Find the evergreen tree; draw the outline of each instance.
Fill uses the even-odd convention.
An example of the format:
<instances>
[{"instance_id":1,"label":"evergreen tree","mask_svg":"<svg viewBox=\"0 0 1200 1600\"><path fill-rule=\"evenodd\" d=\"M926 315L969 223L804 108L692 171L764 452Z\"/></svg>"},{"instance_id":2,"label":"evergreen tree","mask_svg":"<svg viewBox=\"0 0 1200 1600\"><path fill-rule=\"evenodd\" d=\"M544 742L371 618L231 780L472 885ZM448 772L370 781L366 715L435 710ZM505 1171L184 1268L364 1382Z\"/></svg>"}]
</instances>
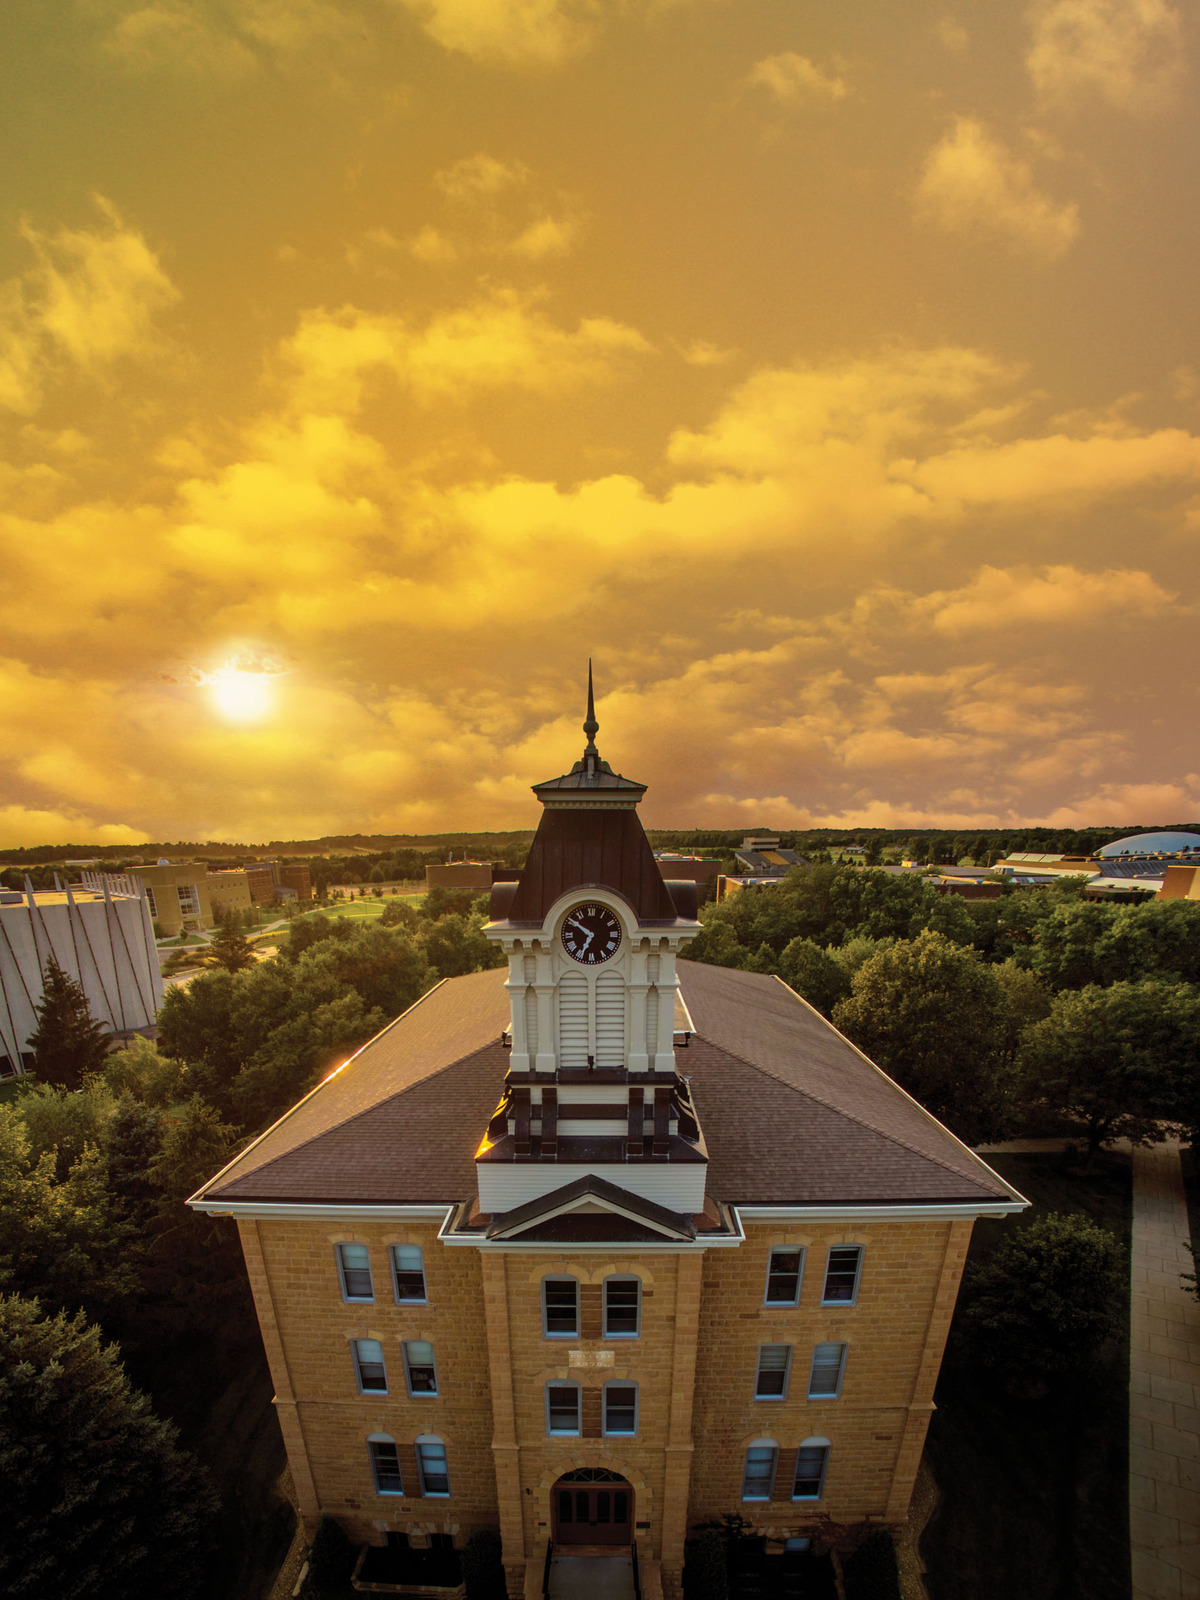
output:
<instances>
[{"instance_id":1,"label":"evergreen tree","mask_svg":"<svg viewBox=\"0 0 1200 1600\"><path fill-rule=\"evenodd\" d=\"M216 1496L196 1460L177 1448L175 1428L153 1415L147 1398L130 1387L114 1345L102 1345L100 1332L81 1315L44 1317L36 1300L0 1296L0 1479L5 1485L5 1507L0 1546L0 1592L13 1597L87 1597L91 1600L137 1600L156 1593L184 1600L199 1589L206 1532L216 1509Z\"/></svg>"},{"instance_id":2,"label":"evergreen tree","mask_svg":"<svg viewBox=\"0 0 1200 1600\"><path fill-rule=\"evenodd\" d=\"M240 930L234 913L227 913L218 918L218 931L210 943L205 965L220 967L229 972L234 973L251 968L257 964L255 955L247 939Z\"/></svg>"},{"instance_id":3,"label":"evergreen tree","mask_svg":"<svg viewBox=\"0 0 1200 1600\"><path fill-rule=\"evenodd\" d=\"M28 1040L34 1054L34 1068L40 1081L72 1089L80 1088L84 1075L100 1069L106 1053L106 1032L91 1015L87 999L80 985L60 968L52 955L48 960L43 975L43 995L37 1007L38 1027Z\"/></svg>"}]
</instances>

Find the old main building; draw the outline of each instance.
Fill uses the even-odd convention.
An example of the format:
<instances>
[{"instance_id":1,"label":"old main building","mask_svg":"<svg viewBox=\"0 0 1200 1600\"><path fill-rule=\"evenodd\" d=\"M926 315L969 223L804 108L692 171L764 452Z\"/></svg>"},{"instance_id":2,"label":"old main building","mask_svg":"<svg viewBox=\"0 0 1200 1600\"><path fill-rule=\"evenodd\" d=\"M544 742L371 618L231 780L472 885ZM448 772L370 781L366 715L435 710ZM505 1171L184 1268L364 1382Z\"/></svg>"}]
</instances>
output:
<instances>
[{"instance_id":1,"label":"old main building","mask_svg":"<svg viewBox=\"0 0 1200 1600\"><path fill-rule=\"evenodd\" d=\"M540 1595L546 1541L582 1552L638 1545L646 1591L678 1595L686 1533L695 1522L737 1510L774 1541L802 1538L822 1513L843 1522L904 1521L930 1414L934 1386L974 1217L1019 1211L1022 1199L778 979L677 960L698 929L695 884L663 882L635 810L645 788L613 772L597 753L589 704L587 751L570 773L534 789L545 810L521 881L496 886L488 932L507 954L507 968L444 981L356 1054L196 1195L193 1205L238 1218L291 1466L306 1524L332 1515L358 1543L463 1541L481 1524L500 1528L510 1593Z\"/></svg>"}]
</instances>

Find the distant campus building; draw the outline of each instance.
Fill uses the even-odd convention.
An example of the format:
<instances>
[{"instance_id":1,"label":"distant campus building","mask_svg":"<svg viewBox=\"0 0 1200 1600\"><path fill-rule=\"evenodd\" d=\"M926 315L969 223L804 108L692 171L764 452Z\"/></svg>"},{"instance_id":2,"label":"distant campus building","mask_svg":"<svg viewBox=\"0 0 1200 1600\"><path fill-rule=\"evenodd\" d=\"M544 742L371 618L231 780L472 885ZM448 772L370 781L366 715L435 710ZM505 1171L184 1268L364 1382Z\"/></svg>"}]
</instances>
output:
<instances>
[{"instance_id":1,"label":"distant campus building","mask_svg":"<svg viewBox=\"0 0 1200 1600\"><path fill-rule=\"evenodd\" d=\"M147 901L127 879L123 889L64 889L56 891L0 891L0 1077L22 1073L32 1061L27 1042L37 1026L36 1008L42 997L44 971L50 957L83 988L93 1017L119 1038L153 1030L163 988Z\"/></svg>"},{"instance_id":2,"label":"distant campus building","mask_svg":"<svg viewBox=\"0 0 1200 1600\"><path fill-rule=\"evenodd\" d=\"M213 928L221 916L288 899L307 900L312 898L310 870L306 864L286 865L270 860L251 863L242 868L209 871L203 862L173 862L161 860L154 866L132 866L119 878L127 884L136 883L145 894L152 919L166 939L184 932L199 932ZM106 882L111 886L118 878L109 872L83 872L84 885L101 893Z\"/></svg>"},{"instance_id":3,"label":"distant campus building","mask_svg":"<svg viewBox=\"0 0 1200 1600\"><path fill-rule=\"evenodd\" d=\"M499 1528L510 1596L540 1597L547 1544L580 1558L638 1550L644 1596L679 1596L686 1534L699 1520L740 1512L777 1552L811 1535L821 1518L895 1525L905 1521L973 1219L1022 1210L1022 1198L778 979L678 960L698 930L696 883L664 880L635 811L645 790L600 759L590 702L586 751L570 772L534 788L544 813L520 881L495 886L487 933L506 953L506 968L442 981L206 1184L190 1203L238 1220L300 1508L309 1531L327 1514L364 1546L460 1544L479 1526Z\"/></svg>"}]
</instances>

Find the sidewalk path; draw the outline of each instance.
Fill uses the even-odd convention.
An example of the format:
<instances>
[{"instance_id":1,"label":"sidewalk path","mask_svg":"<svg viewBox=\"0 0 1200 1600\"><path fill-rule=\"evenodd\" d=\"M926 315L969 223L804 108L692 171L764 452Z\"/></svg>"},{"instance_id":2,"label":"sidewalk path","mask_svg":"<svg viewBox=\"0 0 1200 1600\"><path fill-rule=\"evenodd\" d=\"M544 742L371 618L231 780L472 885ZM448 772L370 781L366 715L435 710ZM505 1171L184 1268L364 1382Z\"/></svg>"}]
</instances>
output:
<instances>
[{"instance_id":1,"label":"sidewalk path","mask_svg":"<svg viewBox=\"0 0 1200 1600\"><path fill-rule=\"evenodd\" d=\"M1188 1244L1190 1229L1177 1142L1133 1148L1124 1139L1113 1146L1132 1155L1133 1203L1131 1269L1130 1390L1130 1529L1133 1600L1200 1600L1200 1302L1181 1287L1180 1276L1194 1271ZM1062 1147L1062 1140L1027 1140L978 1148L986 1160L988 1152L1046 1152Z\"/></svg>"},{"instance_id":2,"label":"sidewalk path","mask_svg":"<svg viewBox=\"0 0 1200 1600\"><path fill-rule=\"evenodd\" d=\"M1131 1314L1130 1435L1130 1526L1134 1600L1200 1600L1200 1303L1180 1286L1180 1274L1194 1270L1187 1244L1190 1232L1177 1143L1133 1149L1133 1213Z\"/></svg>"}]
</instances>

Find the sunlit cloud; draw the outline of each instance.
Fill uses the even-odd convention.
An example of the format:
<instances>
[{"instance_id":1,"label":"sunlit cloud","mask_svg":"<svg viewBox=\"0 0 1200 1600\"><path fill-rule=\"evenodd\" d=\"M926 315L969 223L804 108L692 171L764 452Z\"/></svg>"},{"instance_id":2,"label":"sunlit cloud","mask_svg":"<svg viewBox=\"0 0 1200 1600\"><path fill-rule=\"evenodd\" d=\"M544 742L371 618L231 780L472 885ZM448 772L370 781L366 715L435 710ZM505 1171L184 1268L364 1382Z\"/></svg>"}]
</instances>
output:
<instances>
[{"instance_id":1,"label":"sunlit cloud","mask_svg":"<svg viewBox=\"0 0 1200 1600\"><path fill-rule=\"evenodd\" d=\"M1066 253L1079 231L1079 208L1075 202L1056 202L1038 187L1029 164L1014 155L974 117L958 117L927 158L917 192L919 215L945 231L983 239L1000 238L1036 258L1052 261Z\"/></svg>"},{"instance_id":2,"label":"sunlit cloud","mask_svg":"<svg viewBox=\"0 0 1200 1600\"><path fill-rule=\"evenodd\" d=\"M1121 111L1142 113L1166 110L1175 104L1187 72L1181 11L1168 0L1037 0L1028 10L1032 34L1026 63L1036 91L1047 104L1060 106L1098 99Z\"/></svg>"},{"instance_id":3,"label":"sunlit cloud","mask_svg":"<svg viewBox=\"0 0 1200 1600\"><path fill-rule=\"evenodd\" d=\"M842 99L847 93L847 84L841 76L823 71L809 58L794 52L783 52L763 59L754 64L746 78L746 85L763 88L778 105L791 107L833 102Z\"/></svg>"}]
</instances>

